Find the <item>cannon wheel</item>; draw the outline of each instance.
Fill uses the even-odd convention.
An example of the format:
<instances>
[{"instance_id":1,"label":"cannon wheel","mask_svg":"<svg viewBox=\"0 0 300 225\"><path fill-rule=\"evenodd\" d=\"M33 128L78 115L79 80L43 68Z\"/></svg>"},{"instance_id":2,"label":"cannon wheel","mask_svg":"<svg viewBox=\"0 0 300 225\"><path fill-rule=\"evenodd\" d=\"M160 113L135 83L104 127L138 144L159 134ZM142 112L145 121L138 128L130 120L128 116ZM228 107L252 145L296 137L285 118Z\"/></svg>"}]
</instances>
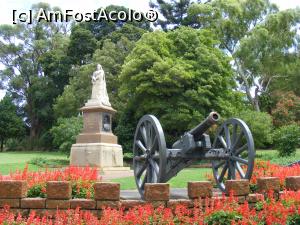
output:
<instances>
[{"instance_id":1,"label":"cannon wheel","mask_svg":"<svg viewBox=\"0 0 300 225\"><path fill-rule=\"evenodd\" d=\"M133 161L134 174L137 187L142 197L143 197L144 193L144 189L145 183L159 183L164 181L165 174L166 170L167 158L167 152L165 139L164 135L163 130L159 121L155 116L151 115L144 115L139 121L136 129L133 146L133 152L134 156Z\"/></svg>"},{"instance_id":2,"label":"cannon wheel","mask_svg":"<svg viewBox=\"0 0 300 225\"><path fill-rule=\"evenodd\" d=\"M233 118L224 122L217 132L213 145L213 148L224 148L226 152L230 155L228 159L213 160L212 163L213 174L216 181L216 183L221 190L225 191L224 181L232 179L250 179L253 171L255 154L254 143L252 135L250 130L244 121L239 119Z\"/></svg>"}]
</instances>

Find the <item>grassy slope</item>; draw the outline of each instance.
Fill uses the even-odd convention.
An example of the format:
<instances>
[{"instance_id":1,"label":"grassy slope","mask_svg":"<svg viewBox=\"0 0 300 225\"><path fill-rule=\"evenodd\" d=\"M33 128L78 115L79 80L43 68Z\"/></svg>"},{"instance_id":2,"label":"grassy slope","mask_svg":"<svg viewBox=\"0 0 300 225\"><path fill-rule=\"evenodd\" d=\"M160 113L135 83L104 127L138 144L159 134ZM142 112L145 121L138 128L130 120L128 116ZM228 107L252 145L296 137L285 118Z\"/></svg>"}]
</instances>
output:
<instances>
[{"instance_id":1,"label":"grassy slope","mask_svg":"<svg viewBox=\"0 0 300 225\"><path fill-rule=\"evenodd\" d=\"M173 177L169 182L171 187L176 188L182 188L186 187L186 183L189 181L197 181L206 180L206 175L207 173L211 173L211 169L207 168L200 168L202 169L196 168L189 168L183 170L176 175L178 176ZM119 182L121 185L121 189L123 190L136 189L136 185L135 182L134 177L127 177L123 178L120 178L111 180L114 182Z\"/></svg>"},{"instance_id":2,"label":"grassy slope","mask_svg":"<svg viewBox=\"0 0 300 225\"><path fill-rule=\"evenodd\" d=\"M66 159L66 155L56 152L25 152L21 151L23 152L0 152L0 173L4 175L9 173L11 170L12 172L18 169L23 169L28 161L32 159L32 158L41 157L50 159ZM33 165L29 165L29 170L33 170L35 171L41 169L40 167Z\"/></svg>"}]
</instances>

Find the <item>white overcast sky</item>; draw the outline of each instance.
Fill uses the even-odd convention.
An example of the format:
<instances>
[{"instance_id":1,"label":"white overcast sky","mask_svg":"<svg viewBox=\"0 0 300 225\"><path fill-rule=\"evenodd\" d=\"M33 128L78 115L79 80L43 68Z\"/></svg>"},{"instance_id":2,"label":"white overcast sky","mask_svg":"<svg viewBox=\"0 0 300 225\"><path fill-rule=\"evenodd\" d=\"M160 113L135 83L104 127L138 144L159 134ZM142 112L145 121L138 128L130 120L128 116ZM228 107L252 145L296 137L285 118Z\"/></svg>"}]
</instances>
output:
<instances>
[{"instance_id":1,"label":"white overcast sky","mask_svg":"<svg viewBox=\"0 0 300 225\"><path fill-rule=\"evenodd\" d=\"M31 5L40 2L46 2L53 6L57 6L64 10L70 9L76 12L92 12L100 7L104 7L111 4L120 5L143 12L148 11L149 7L149 0L77 0L79 1L73 0L0 0L1 5L0 10L0 24L12 24L12 11L15 10L22 12L23 11L27 11L30 9ZM282 11L283 9L291 8L300 7L300 0L271 0L271 2L276 3ZM4 94L4 91L0 90L0 100Z\"/></svg>"}]
</instances>

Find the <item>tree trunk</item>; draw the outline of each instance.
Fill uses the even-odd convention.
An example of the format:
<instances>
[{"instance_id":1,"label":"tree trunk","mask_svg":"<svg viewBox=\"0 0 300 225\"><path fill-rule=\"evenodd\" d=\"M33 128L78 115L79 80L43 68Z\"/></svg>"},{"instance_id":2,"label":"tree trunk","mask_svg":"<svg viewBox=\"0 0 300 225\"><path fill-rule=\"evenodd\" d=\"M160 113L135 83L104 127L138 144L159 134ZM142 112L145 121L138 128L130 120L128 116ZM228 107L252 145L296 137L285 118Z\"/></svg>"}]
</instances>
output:
<instances>
[{"instance_id":1,"label":"tree trunk","mask_svg":"<svg viewBox=\"0 0 300 225\"><path fill-rule=\"evenodd\" d=\"M34 111L34 107L31 99L29 95L27 99L28 111L28 115L30 122L30 146L33 147L34 140L39 136L39 129L40 125L39 124L39 120L36 113Z\"/></svg>"},{"instance_id":2,"label":"tree trunk","mask_svg":"<svg viewBox=\"0 0 300 225\"><path fill-rule=\"evenodd\" d=\"M254 109L258 112L260 112L259 98L258 91L259 93L259 88L260 87L256 86L254 95L253 100L253 105Z\"/></svg>"},{"instance_id":3,"label":"tree trunk","mask_svg":"<svg viewBox=\"0 0 300 225\"><path fill-rule=\"evenodd\" d=\"M255 110L255 111L260 112L261 110L260 111L259 101L256 97L254 100L254 106L253 106Z\"/></svg>"},{"instance_id":4,"label":"tree trunk","mask_svg":"<svg viewBox=\"0 0 300 225\"><path fill-rule=\"evenodd\" d=\"M258 87L255 88L255 92L254 97L251 95L250 88L251 88L246 77L241 68L238 61L236 60L234 60L235 64L237 68L236 72L243 81L244 83L246 95L254 110L260 112L259 100L258 91L259 91Z\"/></svg>"},{"instance_id":5,"label":"tree trunk","mask_svg":"<svg viewBox=\"0 0 300 225\"><path fill-rule=\"evenodd\" d=\"M2 137L1 139L1 152L3 152L4 143L4 139Z\"/></svg>"}]
</instances>

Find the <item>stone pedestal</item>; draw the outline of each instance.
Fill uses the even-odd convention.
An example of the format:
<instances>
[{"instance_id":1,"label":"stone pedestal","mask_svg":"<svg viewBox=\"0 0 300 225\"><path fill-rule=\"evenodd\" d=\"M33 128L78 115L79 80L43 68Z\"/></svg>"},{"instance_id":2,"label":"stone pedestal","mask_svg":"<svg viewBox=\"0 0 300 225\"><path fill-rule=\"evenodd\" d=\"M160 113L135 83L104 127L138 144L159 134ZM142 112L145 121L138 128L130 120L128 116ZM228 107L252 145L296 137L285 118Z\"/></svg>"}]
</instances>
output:
<instances>
[{"instance_id":1,"label":"stone pedestal","mask_svg":"<svg viewBox=\"0 0 300 225\"><path fill-rule=\"evenodd\" d=\"M72 165L83 166L89 165L89 166L109 169L113 167L123 167L123 160L122 147L116 144L100 143L77 143L72 146L71 163Z\"/></svg>"},{"instance_id":2,"label":"stone pedestal","mask_svg":"<svg viewBox=\"0 0 300 225\"><path fill-rule=\"evenodd\" d=\"M70 162L71 165L80 166L87 166L98 167L102 172L109 173L109 171L129 170L129 167L123 167L123 157L122 146L117 144L117 137L112 133L111 126L112 116L116 111L112 108L108 106L100 105L96 105L96 102L89 100L81 110L83 114L83 124L84 124L82 132L77 136L76 140L76 144L73 144L71 149Z\"/></svg>"}]
</instances>

